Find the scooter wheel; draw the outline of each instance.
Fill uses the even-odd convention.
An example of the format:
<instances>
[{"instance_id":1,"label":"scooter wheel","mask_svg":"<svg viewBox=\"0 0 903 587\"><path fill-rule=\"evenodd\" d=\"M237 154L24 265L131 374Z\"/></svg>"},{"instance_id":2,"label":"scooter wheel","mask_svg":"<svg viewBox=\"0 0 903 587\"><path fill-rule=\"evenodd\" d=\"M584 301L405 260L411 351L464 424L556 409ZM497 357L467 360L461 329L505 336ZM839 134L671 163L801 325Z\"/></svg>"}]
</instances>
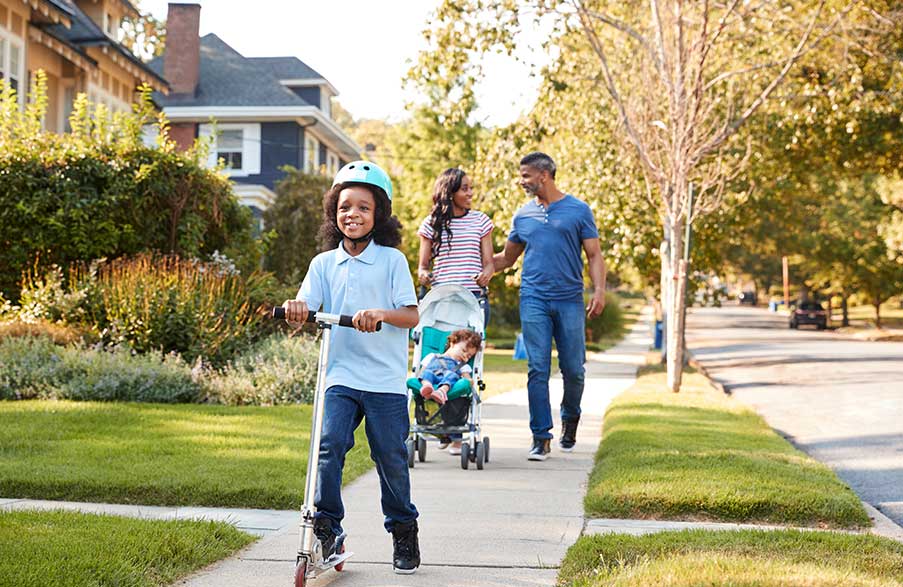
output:
<instances>
[{"instance_id":1,"label":"scooter wheel","mask_svg":"<svg viewBox=\"0 0 903 587\"><path fill-rule=\"evenodd\" d=\"M335 571L340 572L343 570L344 566L344 561L334 566ZM343 543L340 548L337 552L337 554L343 554L345 551L345 547L344 543Z\"/></svg>"},{"instance_id":2,"label":"scooter wheel","mask_svg":"<svg viewBox=\"0 0 903 587\"><path fill-rule=\"evenodd\" d=\"M297 564L295 570L294 587L305 587L306 585L308 562L306 559L301 559Z\"/></svg>"}]
</instances>

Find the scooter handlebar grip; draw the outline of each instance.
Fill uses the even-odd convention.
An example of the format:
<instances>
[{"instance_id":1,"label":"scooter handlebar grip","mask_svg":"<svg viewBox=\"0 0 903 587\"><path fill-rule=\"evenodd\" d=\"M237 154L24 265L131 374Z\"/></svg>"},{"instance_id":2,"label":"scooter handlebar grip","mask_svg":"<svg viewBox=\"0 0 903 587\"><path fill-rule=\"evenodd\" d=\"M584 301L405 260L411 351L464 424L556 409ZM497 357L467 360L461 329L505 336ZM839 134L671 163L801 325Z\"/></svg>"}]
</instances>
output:
<instances>
[{"instance_id":1,"label":"scooter handlebar grip","mask_svg":"<svg viewBox=\"0 0 903 587\"><path fill-rule=\"evenodd\" d=\"M286 319L286 311L284 307L280 306L276 306L272 308L272 318L277 320L282 319ZM316 321L316 312L308 312L306 322L310 322L312 323Z\"/></svg>"}]
</instances>

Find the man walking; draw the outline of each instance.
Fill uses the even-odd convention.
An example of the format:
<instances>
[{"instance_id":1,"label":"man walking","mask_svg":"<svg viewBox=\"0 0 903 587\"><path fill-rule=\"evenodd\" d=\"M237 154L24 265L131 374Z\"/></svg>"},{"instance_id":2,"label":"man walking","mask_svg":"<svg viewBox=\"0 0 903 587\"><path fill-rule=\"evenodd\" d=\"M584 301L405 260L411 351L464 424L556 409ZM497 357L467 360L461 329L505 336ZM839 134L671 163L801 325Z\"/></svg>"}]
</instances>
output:
<instances>
[{"instance_id":1,"label":"man walking","mask_svg":"<svg viewBox=\"0 0 903 587\"><path fill-rule=\"evenodd\" d=\"M499 272L513 265L521 253L525 253L521 278L520 299L520 319L528 360L528 398L533 441L528 460L544 461L550 452L553 425L549 393L552 339L556 344L560 369L563 377L564 393L560 409L562 428L559 444L562 451L570 452L576 444L576 433L581 413L580 405L584 387L585 339L585 316L595 317L604 310L606 269L592 212L587 204L559 190L555 185L556 165L550 156L534 151L520 161L520 186L533 198L516 212L504 250L493 257L495 271ZM584 308L584 287L581 248L586 252L594 293L588 305Z\"/></svg>"}]
</instances>

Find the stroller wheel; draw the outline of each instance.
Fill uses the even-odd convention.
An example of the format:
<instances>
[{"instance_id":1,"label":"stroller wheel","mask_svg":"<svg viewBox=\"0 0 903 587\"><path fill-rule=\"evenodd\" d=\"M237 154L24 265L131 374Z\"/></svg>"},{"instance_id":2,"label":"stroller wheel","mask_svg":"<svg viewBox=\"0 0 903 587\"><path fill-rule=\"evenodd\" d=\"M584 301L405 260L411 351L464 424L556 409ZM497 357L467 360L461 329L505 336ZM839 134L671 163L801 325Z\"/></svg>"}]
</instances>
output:
<instances>
[{"instance_id":1,"label":"stroller wheel","mask_svg":"<svg viewBox=\"0 0 903 587\"><path fill-rule=\"evenodd\" d=\"M461 465L462 469L467 470L469 466L470 460L470 447L469 443L462 443L461 450Z\"/></svg>"},{"instance_id":2,"label":"stroller wheel","mask_svg":"<svg viewBox=\"0 0 903 587\"><path fill-rule=\"evenodd\" d=\"M475 446L475 460L476 466L478 470L482 470L484 468L485 454L485 446L482 442L478 441Z\"/></svg>"},{"instance_id":3,"label":"stroller wheel","mask_svg":"<svg viewBox=\"0 0 903 587\"><path fill-rule=\"evenodd\" d=\"M404 443L406 444L408 464L409 468L414 468L415 458L415 443L414 439L410 438Z\"/></svg>"},{"instance_id":4,"label":"stroller wheel","mask_svg":"<svg viewBox=\"0 0 903 587\"><path fill-rule=\"evenodd\" d=\"M425 437L418 437L417 442L417 448L418 458L420 462L425 462L426 460L427 443Z\"/></svg>"},{"instance_id":5,"label":"stroller wheel","mask_svg":"<svg viewBox=\"0 0 903 587\"><path fill-rule=\"evenodd\" d=\"M489 437L483 437L482 443L483 447L484 458L483 459L485 463L488 463L490 459L490 441Z\"/></svg>"}]
</instances>

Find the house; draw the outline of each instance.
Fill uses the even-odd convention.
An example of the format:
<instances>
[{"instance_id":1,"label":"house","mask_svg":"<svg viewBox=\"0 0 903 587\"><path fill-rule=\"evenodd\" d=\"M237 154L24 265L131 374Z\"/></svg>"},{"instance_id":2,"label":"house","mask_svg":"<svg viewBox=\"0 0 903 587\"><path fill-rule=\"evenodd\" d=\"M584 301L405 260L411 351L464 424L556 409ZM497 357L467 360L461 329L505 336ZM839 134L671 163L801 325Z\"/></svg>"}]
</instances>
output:
<instances>
[{"instance_id":1,"label":"house","mask_svg":"<svg viewBox=\"0 0 903 587\"><path fill-rule=\"evenodd\" d=\"M137 18L140 14L128 0L0 0L0 76L18 91L20 103L23 107L32 76L40 69L47 74L48 109L44 122L45 129L56 132L65 132L76 95L85 92L94 103L104 103L113 111L130 110L138 86L145 83L164 95L169 89L167 82L135 56L118 41L121 22L126 18Z\"/></svg>"},{"instance_id":2,"label":"house","mask_svg":"<svg viewBox=\"0 0 903 587\"><path fill-rule=\"evenodd\" d=\"M225 162L226 171L235 183L235 191L242 203L250 207L258 219L274 198L273 186L285 173L279 168L288 165L310 172L335 173L343 164L359 158L360 148L331 118L330 101L338 92L325 78L295 57L245 57L213 33L199 37L200 5L170 2L167 20L167 34L164 54L148 64L152 69L169 81L173 89L167 96L154 96L171 123L171 137L185 149L198 137L215 135L211 151L211 165L221 158Z\"/></svg>"}]
</instances>

